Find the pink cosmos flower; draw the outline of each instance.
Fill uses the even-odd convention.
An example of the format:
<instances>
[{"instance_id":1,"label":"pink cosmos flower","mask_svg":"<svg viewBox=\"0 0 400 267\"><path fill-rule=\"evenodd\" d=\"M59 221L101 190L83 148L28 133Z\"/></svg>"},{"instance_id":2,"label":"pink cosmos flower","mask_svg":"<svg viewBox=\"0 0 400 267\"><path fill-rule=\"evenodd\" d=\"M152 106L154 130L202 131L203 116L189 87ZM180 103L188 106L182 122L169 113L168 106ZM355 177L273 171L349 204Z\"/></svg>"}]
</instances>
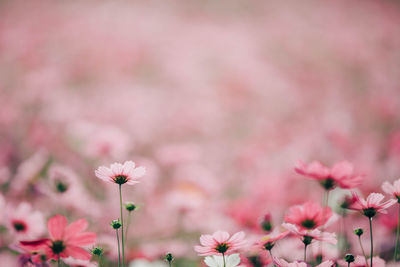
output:
<instances>
[{"instance_id":1,"label":"pink cosmos flower","mask_svg":"<svg viewBox=\"0 0 400 267\"><path fill-rule=\"evenodd\" d=\"M317 203L309 201L302 205L298 205L290 207L288 213L285 217L285 221L296 225L304 229L314 229L325 224L329 219L332 215L332 211L329 207L323 208Z\"/></svg>"},{"instance_id":2,"label":"pink cosmos flower","mask_svg":"<svg viewBox=\"0 0 400 267\"><path fill-rule=\"evenodd\" d=\"M280 259L276 257L274 257L273 260L274 264L278 267L308 267L307 263L303 262L296 261L291 263L288 262L283 259ZM315 267L332 267L334 264L334 262L330 260L323 262L320 264Z\"/></svg>"},{"instance_id":3,"label":"pink cosmos flower","mask_svg":"<svg viewBox=\"0 0 400 267\"><path fill-rule=\"evenodd\" d=\"M194 246L195 251L199 253L199 256L207 256L223 254L229 254L241 248L246 245L246 241L244 239L245 235L244 232L239 232L235 234L230 237L228 232L221 231L217 231L212 235L201 235L200 240L201 246Z\"/></svg>"},{"instance_id":4,"label":"pink cosmos flower","mask_svg":"<svg viewBox=\"0 0 400 267\"><path fill-rule=\"evenodd\" d=\"M21 241L19 246L29 251L35 251L44 252L46 255L48 260L53 259L72 257L77 259L88 260L91 258L91 254L81 247L95 244L96 234L91 232L84 232L88 226L86 219L80 219L68 225L67 219L63 216L57 215L49 219L48 224L48 229L51 239L48 238L31 241Z\"/></svg>"},{"instance_id":5,"label":"pink cosmos flower","mask_svg":"<svg viewBox=\"0 0 400 267\"><path fill-rule=\"evenodd\" d=\"M127 183L127 184L132 185L139 183L138 178L142 177L145 173L145 167L135 167L135 163L132 161L127 161L123 163L125 164L117 163L111 164L109 168L101 166L95 171L95 175L99 178L105 181L119 184L120 185Z\"/></svg>"},{"instance_id":6,"label":"pink cosmos flower","mask_svg":"<svg viewBox=\"0 0 400 267\"><path fill-rule=\"evenodd\" d=\"M86 260L75 259L71 257L70 257L63 260L64 262L65 263L72 267L97 267L98 265L97 263Z\"/></svg>"},{"instance_id":7,"label":"pink cosmos flower","mask_svg":"<svg viewBox=\"0 0 400 267\"><path fill-rule=\"evenodd\" d=\"M283 223L282 226L292 233L301 238L303 242L307 242L309 244L315 241L316 240L326 242L333 244L337 243L336 235L335 233L323 232L317 229L309 230L300 228L296 225L288 223Z\"/></svg>"},{"instance_id":8,"label":"pink cosmos flower","mask_svg":"<svg viewBox=\"0 0 400 267\"><path fill-rule=\"evenodd\" d=\"M388 182L384 182L382 185L382 190L386 193L394 197L400 204L400 179L399 179L395 181L394 181L393 185Z\"/></svg>"},{"instance_id":9,"label":"pink cosmos flower","mask_svg":"<svg viewBox=\"0 0 400 267\"><path fill-rule=\"evenodd\" d=\"M333 189L337 186L346 189L354 188L360 185L364 178L364 175L356 174L355 175L353 166L350 162L344 161L339 162L334 164L332 168L327 167L318 161L314 161L307 165L301 161L298 161L295 167L295 171L300 174L319 181L323 187L327 190Z\"/></svg>"},{"instance_id":10,"label":"pink cosmos flower","mask_svg":"<svg viewBox=\"0 0 400 267\"><path fill-rule=\"evenodd\" d=\"M386 214L388 212L385 210L397 202L395 199L391 199L387 201L382 203L383 198L384 200L384 195L383 195L379 193L372 193L368 196L366 200L362 198L360 198L353 190L352 193L352 197L354 201L351 202L353 202L349 207L349 209L361 211L364 215L370 218L376 215L377 212Z\"/></svg>"},{"instance_id":11,"label":"pink cosmos flower","mask_svg":"<svg viewBox=\"0 0 400 267\"><path fill-rule=\"evenodd\" d=\"M256 245L260 247L262 249L271 250L274 246L276 241L277 241L284 238L285 237L289 234L289 231L280 232L275 230L273 232L269 234L262 237L261 240L256 243Z\"/></svg>"}]
</instances>

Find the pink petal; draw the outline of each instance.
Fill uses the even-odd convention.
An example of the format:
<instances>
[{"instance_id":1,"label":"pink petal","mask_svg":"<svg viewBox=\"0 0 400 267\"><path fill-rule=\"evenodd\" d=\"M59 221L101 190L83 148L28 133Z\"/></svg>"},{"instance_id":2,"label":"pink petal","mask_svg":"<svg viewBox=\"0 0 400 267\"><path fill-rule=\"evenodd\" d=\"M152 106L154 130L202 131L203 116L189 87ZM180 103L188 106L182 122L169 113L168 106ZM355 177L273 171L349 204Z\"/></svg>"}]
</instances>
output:
<instances>
[{"instance_id":1,"label":"pink petal","mask_svg":"<svg viewBox=\"0 0 400 267\"><path fill-rule=\"evenodd\" d=\"M59 240L63 238L64 231L67 225L67 220L64 216L60 215L57 215L49 219L48 224L48 229L49 233L53 240Z\"/></svg>"},{"instance_id":2,"label":"pink petal","mask_svg":"<svg viewBox=\"0 0 400 267\"><path fill-rule=\"evenodd\" d=\"M66 250L65 251L66 256L70 256L77 259L86 260L90 260L91 258L91 254L85 250L79 247L75 246L67 246Z\"/></svg>"},{"instance_id":3,"label":"pink petal","mask_svg":"<svg viewBox=\"0 0 400 267\"><path fill-rule=\"evenodd\" d=\"M213 238L219 243L221 243L226 242L229 238L229 233L222 231L218 231L213 234Z\"/></svg>"},{"instance_id":4,"label":"pink petal","mask_svg":"<svg viewBox=\"0 0 400 267\"><path fill-rule=\"evenodd\" d=\"M80 219L72 223L66 227L64 235L64 239L67 240L72 237L81 232L87 229L88 225L88 222L85 220L87 219Z\"/></svg>"},{"instance_id":5,"label":"pink petal","mask_svg":"<svg viewBox=\"0 0 400 267\"><path fill-rule=\"evenodd\" d=\"M76 246L85 246L94 244L96 241L96 234L91 232L84 232L82 233L78 233L68 240L68 244L70 244Z\"/></svg>"}]
</instances>

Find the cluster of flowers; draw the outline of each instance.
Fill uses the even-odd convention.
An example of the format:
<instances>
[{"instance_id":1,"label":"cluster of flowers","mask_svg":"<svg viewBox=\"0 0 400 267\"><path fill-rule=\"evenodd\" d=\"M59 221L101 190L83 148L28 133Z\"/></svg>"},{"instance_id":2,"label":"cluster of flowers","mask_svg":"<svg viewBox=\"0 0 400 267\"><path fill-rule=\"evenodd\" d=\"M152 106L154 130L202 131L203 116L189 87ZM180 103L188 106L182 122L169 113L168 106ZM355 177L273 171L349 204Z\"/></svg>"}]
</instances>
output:
<instances>
[{"instance_id":1,"label":"cluster of flowers","mask_svg":"<svg viewBox=\"0 0 400 267\"><path fill-rule=\"evenodd\" d=\"M211 235L201 235L200 240L200 246L195 246L195 250L201 256L206 256L204 261L209 267L263 266L271 262L277 267L306 267L310 265L320 267L345 266L370 266L381 267L385 266L385 261L374 254L374 249L372 219L379 213L387 213L387 209L396 203L400 203L400 179L391 184L386 181L382 186L383 191L392 198L384 202L384 195L377 193L370 193L366 199L362 198L353 190L363 182L365 175L355 174L352 163L346 162L339 162L331 168L325 166L317 160L307 165L300 161L294 170L298 173L318 181L325 190L324 207L315 202L310 201L303 204L290 207L281 226L272 230L269 213L264 219L262 228L269 233L250 245L254 247L259 251L268 251L270 257L263 260L262 264L256 265L244 257L242 264L238 253L233 253L244 249L249 245L245 240L245 234L241 232L236 233L231 238L228 232L218 231ZM370 255L365 254L363 246L360 239L360 244L363 255L354 256L349 252L342 259L334 258L323 261L326 257L322 246L323 242L337 245L337 235L324 230L338 219L333 213L329 205L329 192L337 187L344 189L352 189L351 196L346 198L342 206L348 209L358 211L363 215L368 218L370 235ZM304 256L302 260L298 260L290 263L284 259L273 256L272 251L277 241L283 239L289 235L293 235L299 238L304 245ZM315 258L307 261L307 247L316 241L320 242L319 250ZM398 221L396 238L393 255L393 261L394 267L398 258L399 228L399 221ZM362 228L358 228L353 232L360 238L363 233Z\"/></svg>"}]
</instances>

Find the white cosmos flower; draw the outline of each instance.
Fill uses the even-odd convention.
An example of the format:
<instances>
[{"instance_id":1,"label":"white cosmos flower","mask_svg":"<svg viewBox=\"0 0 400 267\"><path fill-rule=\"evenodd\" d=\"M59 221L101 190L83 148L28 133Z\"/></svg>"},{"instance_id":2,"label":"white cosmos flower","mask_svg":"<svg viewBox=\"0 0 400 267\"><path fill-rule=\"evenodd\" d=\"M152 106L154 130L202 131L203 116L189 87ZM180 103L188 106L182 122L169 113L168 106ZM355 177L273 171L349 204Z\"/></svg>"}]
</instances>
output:
<instances>
[{"instance_id":1,"label":"white cosmos flower","mask_svg":"<svg viewBox=\"0 0 400 267\"><path fill-rule=\"evenodd\" d=\"M222 256L217 256L213 255L215 256L209 256L205 257L204 261L207 266L212 267L224 267L223 258ZM233 254L226 256L225 257L225 263L226 263L225 267L241 267L239 266L240 262L240 258L238 253L234 254Z\"/></svg>"}]
</instances>

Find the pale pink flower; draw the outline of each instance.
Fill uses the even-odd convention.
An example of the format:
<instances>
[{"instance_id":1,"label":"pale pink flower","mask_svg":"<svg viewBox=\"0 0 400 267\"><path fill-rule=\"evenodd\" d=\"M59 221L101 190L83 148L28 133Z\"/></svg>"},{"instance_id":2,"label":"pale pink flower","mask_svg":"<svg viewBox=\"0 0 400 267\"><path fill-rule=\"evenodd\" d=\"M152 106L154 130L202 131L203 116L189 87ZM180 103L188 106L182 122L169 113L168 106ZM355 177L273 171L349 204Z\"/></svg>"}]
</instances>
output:
<instances>
[{"instance_id":1,"label":"pale pink flower","mask_svg":"<svg viewBox=\"0 0 400 267\"><path fill-rule=\"evenodd\" d=\"M301 228L308 229L314 229L325 224L329 220L332 215L332 210L328 207L322 208L319 204L314 202L308 201L302 205L298 205L290 207L288 212L285 217L285 221L289 223L295 224Z\"/></svg>"},{"instance_id":2,"label":"pale pink flower","mask_svg":"<svg viewBox=\"0 0 400 267\"><path fill-rule=\"evenodd\" d=\"M230 237L228 232L221 231L217 231L212 235L201 235L200 242L201 246L194 246L195 251L199 253L200 256L206 256L224 254L229 254L236 251L240 249L246 245L246 241L244 239L245 235L244 232L239 232L235 234Z\"/></svg>"},{"instance_id":3,"label":"pale pink flower","mask_svg":"<svg viewBox=\"0 0 400 267\"><path fill-rule=\"evenodd\" d=\"M323 232L317 229L310 230L301 228L296 225L288 223L283 223L282 226L289 231L299 237L302 241L306 238L307 239L311 239L311 243L312 242L316 240L333 244L337 243L336 235L335 233Z\"/></svg>"},{"instance_id":4,"label":"pale pink flower","mask_svg":"<svg viewBox=\"0 0 400 267\"><path fill-rule=\"evenodd\" d=\"M64 263L65 263L72 267L97 267L98 265L97 263L89 261L90 260L83 260L77 259L70 257L63 259Z\"/></svg>"},{"instance_id":5,"label":"pale pink flower","mask_svg":"<svg viewBox=\"0 0 400 267\"><path fill-rule=\"evenodd\" d=\"M388 182L384 182L382 185L382 190L386 193L392 196L400 203L400 179L397 180L393 182L395 183L391 184Z\"/></svg>"},{"instance_id":6,"label":"pale pink flower","mask_svg":"<svg viewBox=\"0 0 400 267\"><path fill-rule=\"evenodd\" d=\"M307 165L301 161L298 161L295 167L296 172L303 175L319 181L323 187L327 190L333 189L337 186L345 189L354 188L360 185L364 178L364 176L359 174L354 173L354 167L350 162L346 161L342 161L335 164L330 168L325 166L318 161L314 161Z\"/></svg>"},{"instance_id":7,"label":"pale pink flower","mask_svg":"<svg viewBox=\"0 0 400 267\"><path fill-rule=\"evenodd\" d=\"M361 211L364 215L371 218L372 217L376 215L377 212L386 214L387 213L386 209L393 205L397 202L395 199L391 199L387 201L382 203L384 197L385 196L379 193L372 193L368 196L366 200L360 197L353 191L352 192L352 197L354 201L351 202L353 202L349 207L349 209Z\"/></svg>"},{"instance_id":8,"label":"pale pink flower","mask_svg":"<svg viewBox=\"0 0 400 267\"><path fill-rule=\"evenodd\" d=\"M10 206L7 207L6 224L11 232L15 234L17 239L21 240L21 238L36 238L40 236L45 230L44 225L44 219L42 213L39 211L34 211L29 203L23 202L16 207Z\"/></svg>"},{"instance_id":9,"label":"pale pink flower","mask_svg":"<svg viewBox=\"0 0 400 267\"><path fill-rule=\"evenodd\" d=\"M273 260L274 264L278 267L308 267L307 263L300 261L291 262L291 263L288 262L283 259L280 259L276 257L274 257ZM328 261L322 262L321 264L314 266L317 267L332 267L334 264L334 262L330 260L326 260Z\"/></svg>"},{"instance_id":10,"label":"pale pink flower","mask_svg":"<svg viewBox=\"0 0 400 267\"><path fill-rule=\"evenodd\" d=\"M256 243L256 245L262 249L271 250L274 246L276 242L277 241L284 238L285 237L289 234L289 231L287 231L281 232L275 229L274 231L269 234L262 237L261 240Z\"/></svg>"},{"instance_id":11,"label":"pale pink flower","mask_svg":"<svg viewBox=\"0 0 400 267\"><path fill-rule=\"evenodd\" d=\"M91 232L85 232L88 226L88 222L84 219L80 219L68 225L67 219L63 216L57 215L49 219L48 224L48 230L51 237L32 241L21 241L19 246L29 251L44 252L48 259L53 259L73 257L74 258L84 260L88 260L91 258L91 254L82 247L84 247L95 244L96 234Z\"/></svg>"},{"instance_id":12,"label":"pale pink flower","mask_svg":"<svg viewBox=\"0 0 400 267\"><path fill-rule=\"evenodd\" d=\"M127 161L123 163L125 164L117 163L111 164L109 168L101 166L95 171L95 175L99 178L105 181L120 184L120 185L124 184L133 185L139 183L138 178L142 177L145 173L145 167L135 167L135 163L132 161Z\"/></svg>"}]
</instances>

